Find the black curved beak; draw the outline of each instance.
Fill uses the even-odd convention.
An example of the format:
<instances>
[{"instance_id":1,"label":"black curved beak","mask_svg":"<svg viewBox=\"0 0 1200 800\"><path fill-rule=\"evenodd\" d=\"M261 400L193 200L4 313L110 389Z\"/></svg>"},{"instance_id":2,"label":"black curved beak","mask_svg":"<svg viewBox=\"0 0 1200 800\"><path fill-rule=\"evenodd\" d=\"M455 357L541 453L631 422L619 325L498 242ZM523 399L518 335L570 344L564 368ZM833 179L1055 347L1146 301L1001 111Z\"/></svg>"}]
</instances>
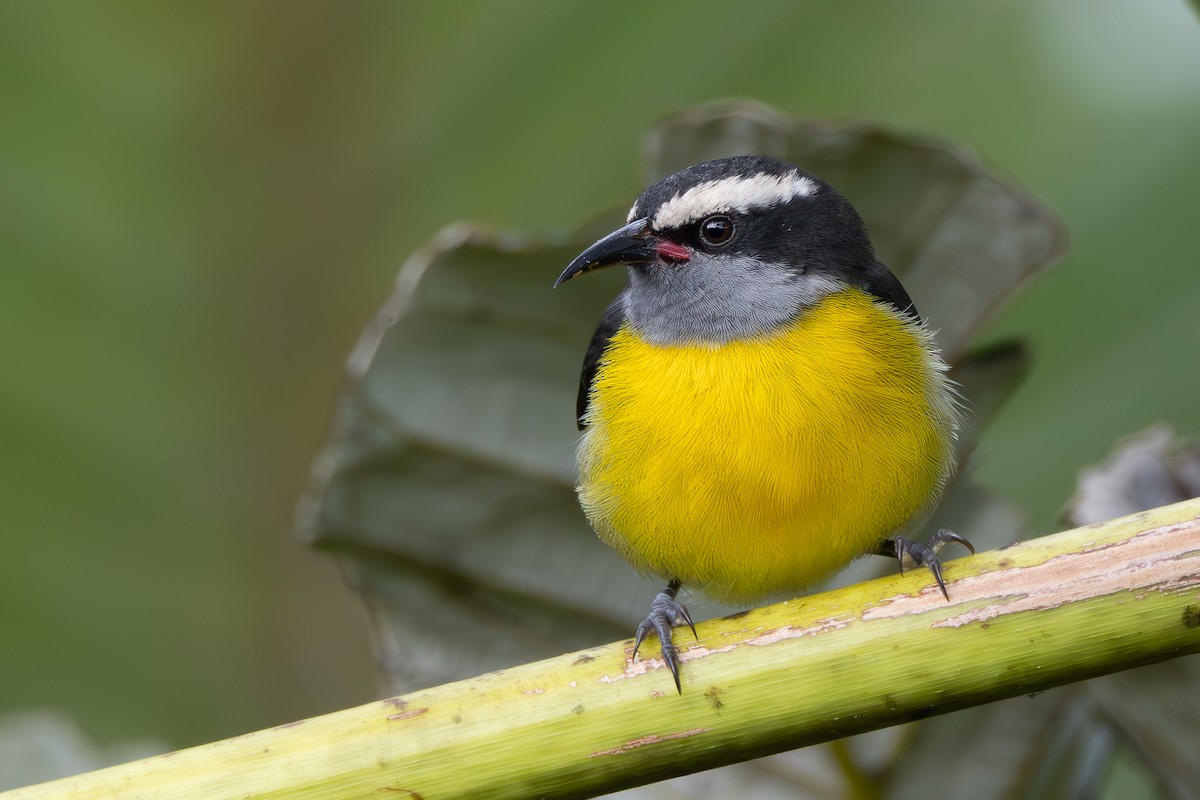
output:
<instances>
[{"instance_id":1,"label":"black curved beak","mask_svg":"<svg viewBox=\"0 0 1200 800\"><path fill-rule=\"evenodd\" d=\"M661 257L656 247L660 240L650 232L648 219L635 220L616 230L594 243L572 261L554 283L555 288L574 277L598 268L615 264L646 264L658 262Z\"/></svg>"}]
</instances>

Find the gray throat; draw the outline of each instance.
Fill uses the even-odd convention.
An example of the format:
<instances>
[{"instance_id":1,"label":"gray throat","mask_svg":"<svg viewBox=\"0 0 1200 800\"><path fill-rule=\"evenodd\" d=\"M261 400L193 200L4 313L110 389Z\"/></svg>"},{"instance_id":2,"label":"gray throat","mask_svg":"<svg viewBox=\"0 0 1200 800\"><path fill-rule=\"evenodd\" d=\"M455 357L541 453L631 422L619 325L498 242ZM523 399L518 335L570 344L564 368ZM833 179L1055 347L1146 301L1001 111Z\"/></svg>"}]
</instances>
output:
<instances>
[{"instance_id":1,"label":"gray throat","mask_svg":"<svg viewBox=\"0 0 1200 800\"><path fill-rule=\"evenodd\" d=\"M645 340L658 345L699 344L722 344L734 340L750 338L777 330L829 294L846 287L829 275L800 274L747 257L725 258L718 265L701 258L684 264L629 268L624 300L626 318Z\"/></svg>"}]
</instances>

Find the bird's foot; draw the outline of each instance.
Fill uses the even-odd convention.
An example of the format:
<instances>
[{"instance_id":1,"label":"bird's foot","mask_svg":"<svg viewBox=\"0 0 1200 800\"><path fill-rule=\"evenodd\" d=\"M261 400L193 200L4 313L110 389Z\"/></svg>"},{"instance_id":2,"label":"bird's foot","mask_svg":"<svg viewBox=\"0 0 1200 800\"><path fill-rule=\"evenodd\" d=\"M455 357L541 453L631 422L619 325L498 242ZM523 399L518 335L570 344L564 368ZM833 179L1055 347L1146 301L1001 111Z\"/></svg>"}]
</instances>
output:
<instances>
[{"instance_id":1,"label":"bird's foot","mask_svg":"<svg viewBox=\"0 0 1200 800\"><path fill-rule=\"evenodd\" d=\"M944 596L948 601L948 595L942 575L938 554L945 545L952 542L964 545L973 555L976 549L967 539L948 529L941 529L932 536L928 545L898 536L885 542L881 547L879 554L897 558L902 574L908 569L923 565L927 567L933 575Z\"/></svg>"},{"instance_id":2,"label":"bird's foot","mask_svg":"<svg viewBox=\"0 0 1200 800\"><path fill-rule=\"evenodd\" d=\"M646 637L653 632L660 638L662 658L672 673L677 689L681 693L678 652L672 640L672 628L686 624L698 639L694 624L686 607L675 599L682 584L677 580L671 580L666 588L659 593L652 602L649 614L639 625L636 632L633 654L635 660L639 649Z\"/></svg>"}]
</instances>

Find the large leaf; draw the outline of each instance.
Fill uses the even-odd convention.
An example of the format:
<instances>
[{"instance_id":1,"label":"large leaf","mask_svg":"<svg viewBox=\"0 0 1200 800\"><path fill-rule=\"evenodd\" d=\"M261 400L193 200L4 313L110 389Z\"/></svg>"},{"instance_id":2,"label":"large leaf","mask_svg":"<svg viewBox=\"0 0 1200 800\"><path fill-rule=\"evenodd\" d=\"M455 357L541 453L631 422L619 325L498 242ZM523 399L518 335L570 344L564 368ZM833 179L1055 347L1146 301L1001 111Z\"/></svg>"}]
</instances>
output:
<instances>
[{"instance_id":1,"label":"large leaf","mask_svg":"<svg viewBox=\"0 0 1200 800\"><path fill-rule=\"evenodd\" d=\"M620 636L654 588L591 534L573 497L574 397L581 351L577 335L604 309L604 295L550 293L550 282L579 245L495 235L460 225L444 232L431 248L413 257L400 273L395 292L350 359L349 387L340 405L333 439L316 469L318 492L307 505L306 532L319 544L339 552L349 575L363 590L377 619L382 658L391 687L398 690L472 674Z\"/></svg>"}]
</instances>

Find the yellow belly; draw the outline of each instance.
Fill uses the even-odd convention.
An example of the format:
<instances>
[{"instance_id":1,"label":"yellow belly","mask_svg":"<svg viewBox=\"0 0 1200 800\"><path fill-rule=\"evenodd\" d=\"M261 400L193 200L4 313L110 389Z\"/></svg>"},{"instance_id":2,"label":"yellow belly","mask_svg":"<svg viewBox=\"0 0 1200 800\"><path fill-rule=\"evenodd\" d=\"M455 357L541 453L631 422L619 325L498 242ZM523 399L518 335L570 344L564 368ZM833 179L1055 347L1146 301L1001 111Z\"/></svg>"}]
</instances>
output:
<instances>
[{"instance_id":1,"label":"yellow belly","mask_svg":"<svg viewBox=\"0 0 1200 800\"><path fill-rule=\"evenodd\" d=\"M717 345L656 346L645 342L627 325L614 336L594 380L585 433L579 452L581 504L599 535L632 563L723 600L748 602L802 590L878 544L934 502L949 471L956 410L928 332L855 289L830 296L787 328L761 337Z\"/></svg>"}]
</instances>

